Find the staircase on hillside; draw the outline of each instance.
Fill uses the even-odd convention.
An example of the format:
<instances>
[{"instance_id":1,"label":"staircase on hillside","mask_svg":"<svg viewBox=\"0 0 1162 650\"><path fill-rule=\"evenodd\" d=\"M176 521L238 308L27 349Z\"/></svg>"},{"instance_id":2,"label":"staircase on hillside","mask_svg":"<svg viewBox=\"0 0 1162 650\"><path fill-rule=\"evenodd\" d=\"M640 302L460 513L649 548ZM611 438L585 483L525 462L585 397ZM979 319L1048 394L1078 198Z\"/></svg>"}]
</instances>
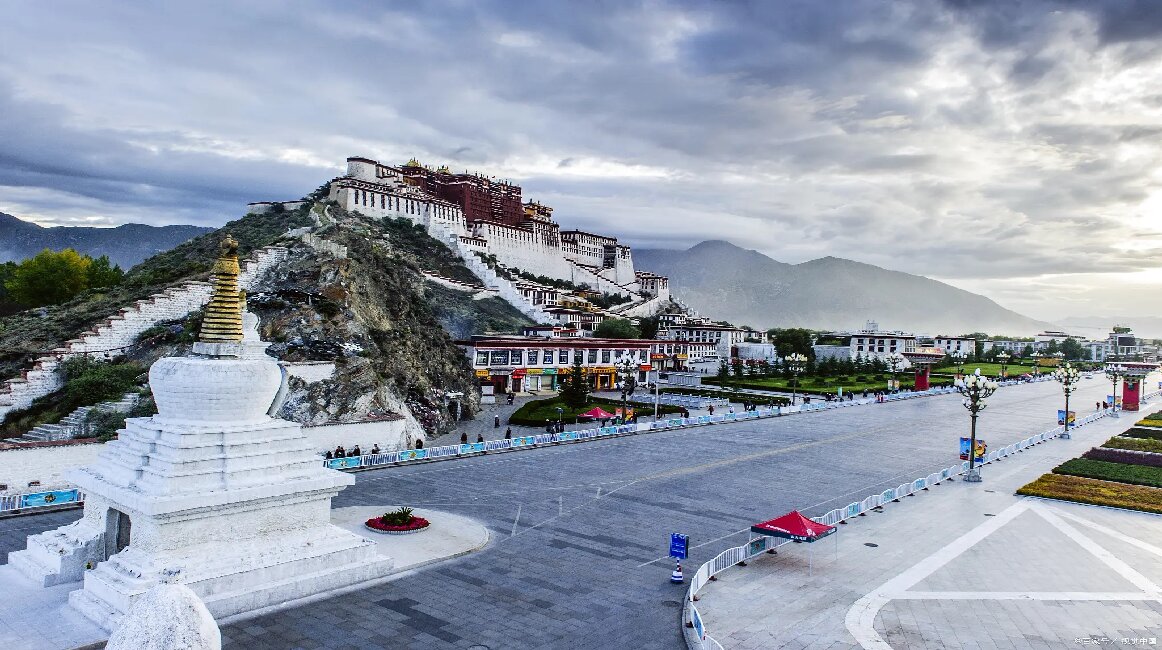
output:
<instances>
[{"instance_id":1,"label":"staircase on hillside","mask_svg":"<svg viewBox=\"0 0 1162 650\"><path fill-rule=\"evenodd\" d=\"M127 412L136 405L140 397L139 393L131 392L123 395L120 400L104 402L95 405L79 407L59 422L54 424L43 424L34 428L20 437L7 439L6 442L21 443L68 440L78 437L85 433L87 416L94 410L114 411L123 413Z\"/></svg>"},{"instance_id":2,"label":"staircase on hillside","mask_svg":"<svg viewBox=\"0 0 1162 650\"><path fill-rule=\"evenodd\" d=\"M30 369L22 370L20 376L5 381L0 387L0 421L9 411L27 408L35 399L59 389L62 384L57 368L64 357L77 354L85 354L101 359L110 359L135 342L142 332L162 322L182 318L207 304L213 289L208 282L189 281L139 301L99 323L89 331L53 350L50 354L39 357ZM285 259L288 253L286 248L275 246L254 251L244 265L238 281L242 289L250 291L266 272Z\"/></svg>"}]
</instances>

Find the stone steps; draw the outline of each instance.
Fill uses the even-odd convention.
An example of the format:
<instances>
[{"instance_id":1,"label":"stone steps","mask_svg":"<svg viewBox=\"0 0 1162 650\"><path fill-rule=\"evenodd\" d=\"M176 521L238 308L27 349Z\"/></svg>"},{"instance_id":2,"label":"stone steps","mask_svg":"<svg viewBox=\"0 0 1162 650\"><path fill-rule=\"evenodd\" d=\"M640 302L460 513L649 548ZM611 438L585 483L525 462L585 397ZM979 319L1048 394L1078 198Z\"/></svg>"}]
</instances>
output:
<instances>
[{"instance_id":1,"label":"stone steps","mask_svg":"<svg viewBox=\"0 0 1162 650\"><path fill-rule=\"evenodd\" d=\"M136 392L124 394L120 400L103 402L96 405L79 407L67 416L57 423L39 425L19 438L11 438L6 441L17 443L69 440L77 437L84 432L84 427L88 414L95 409L114 411L123 413L128 411L138 402L139 396Z\"/></svg>"},{"instance_id":2,"label":"stone steps","mask_svg":"<svg viewBox=\"0 0 1162 650\"><path fill-rule=\"evenodd\" d=\"M190 281L143 299L100 322L77 338L67 341L65 345L37 359L29 369L22 370L19 376L0 383L0 420L11 410L27 408L37 398L59 389L62 385L57 369L61 359L69 355L84 354L101 359L110 359L135 342L142 332L162 322L181 318L207 304L213 289L208 282ZM265 273L287 257L289 251L282 247L268 247L254 252L244 263L239 286L249 292Z\"/></svg>"}]
</instances>

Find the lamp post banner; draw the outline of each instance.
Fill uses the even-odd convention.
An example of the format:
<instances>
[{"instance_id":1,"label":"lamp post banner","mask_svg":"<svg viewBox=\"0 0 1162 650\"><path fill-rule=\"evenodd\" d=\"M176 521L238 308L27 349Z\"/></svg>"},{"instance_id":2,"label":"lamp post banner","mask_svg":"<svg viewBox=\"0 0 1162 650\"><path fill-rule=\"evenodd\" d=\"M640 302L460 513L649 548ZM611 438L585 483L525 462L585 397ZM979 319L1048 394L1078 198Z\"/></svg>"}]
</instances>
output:
<instances>
[{"instance_id":1,"label":"lamp post banner","mask_svg":"<svg viewBox=\"0 0 1162 650\"><path fill-rule=\"evenodd\" d=\"M969 460L969 450L971 443L971 438L960 437L960 460ZM987 452L987 443L981 439L976 439L976 454L975 461L979 463L982 461Z\"/></svg>"},{"instance_id":2,"label":"lamp post banner","mask_svg":"<svg viewBox=\"0 0 1162 650\"><path fill-rule=\"evenodd\" d=\"M1058 425L1065 425L1065 410L1058 409L1057 414L1057 421ZM1070 425L1076 424L1076 412L1070 409L1069 414L1069 421Z\"/></svg>"}]
</instances>

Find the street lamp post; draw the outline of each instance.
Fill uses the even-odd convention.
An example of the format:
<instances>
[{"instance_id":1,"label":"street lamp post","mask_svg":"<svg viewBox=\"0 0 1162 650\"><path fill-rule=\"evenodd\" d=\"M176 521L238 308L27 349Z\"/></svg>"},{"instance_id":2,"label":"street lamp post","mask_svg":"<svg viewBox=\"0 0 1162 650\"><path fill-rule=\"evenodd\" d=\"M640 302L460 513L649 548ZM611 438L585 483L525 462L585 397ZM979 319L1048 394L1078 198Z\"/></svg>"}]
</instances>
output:
<instances>
[{"instance_id":1,"label":"street lamp post","mask_svg":"<svg viewBox=\"0 0 1162 650\"><path fill-rule=\"evenodd\" d=\"M1003 351L996 356L997 360L1001 367L1000 377L1003 381L1006 377L1008 364L1012 356L1007 351Z\"/></svg>"},{"instance_id":2,"label":"street lamp post","mask_svg":"<svg viewBox=\"0 0 1162 650\"><path fill-rule=\"evenodd\" d=\"M949 355L956 367L957 371L957 379L958 381L963 374L963 367L968 355L963 350L956 350Z\"/></svg>"},{"instance_id":3,"label":"street lamp post","mask_svg":"<svg viewBox=\"0 0 1162 650\"><path fill-rule=\"evenodd\" d=\"M898 385L896 377L897 373L901 369L904 359L899 353L895 354L892 354L887 357L887 360L892 378L892 390L898 390Z\"/></svg>"},{"instance_id":4,"label":"street lamp post","mask_svg":"<svg viewBox=\"0 0 1162 650\"><path fill-rule=\"evenodd\" d=\"M1033 371L1034 379L1038 378L1040 373L1039 374L1040 360L1043 355L1040 353L1036 352L1031 355L1031 359L1033 360Z\"/></svg>"},{"instance_id":5,"label":"street lamp post","mask_svg":"<svg viewBox=\"0 0 1162 650\"><path fill-rule=\"evenodd\" d=\"M1065 406L1064 429L1061 437L1064 439L1070 439L1069 403L1071 394L1080 377L1080 372L1069 363L1067 362L1062 365L1059 365L1053 374L1055 379L1062 384L1065 397Z\"/></svg>"},{"instance_id":6,"label":"street lamp post","mask_svg":"<svg viewBox=\"0 0 1162 650\"><path fill-rule=\"evenodd\" d=\"M638 366L637 358L626 355L622 355L615 364L615 368L620 380L621 386L623 407L621 415L622 419L622 425L626 423L628 412L628 396L634 389Z\"/></svg>"},{"instance_id":7,"label":"street lamp post","mask_svg":"<svg viewBox=\"0 0 1162 650\"><path fill-rule=\"evenodd\" d=\"M798 376L805 371L808 359L805 355L798 353L793 353L786 356L784 359L787 369L793 374L793 386L792 407L796 403L798 380Z\"/></svg>"},{"instance_id":8,"label":"street lamp post","mask_svg":"<svg viewBox=\"0 0 1162 650\"><path fill-rule=\"evenodd\" d=\"M1106 365L1105 372L1106 376L1113 383L1113 399L1110 406L1111 410L1111 416L1116 418L1119 417L1117 406L1117 394L1119 384L1126 372L1126 367L1117 363L1112 363Z\"/></svg>"},{"instance_id":9,"label":"street lamp post","mask_svg":"<svg viewBox=\"0 0 1162 650\"><path fill-rule=\"evenodd\" d=\"M969 375L957 386L958 390L963 396L963 406L969 410L971 419L970 442L968 454L969 468L964 480L968 482L981 482L980 470L975 466L976 450L976 425L979 412L984 410L987 406L985 399L992 395L998 387L998 383L980 375L979 368L975 374Z\"/></svg>"}]
</instances>

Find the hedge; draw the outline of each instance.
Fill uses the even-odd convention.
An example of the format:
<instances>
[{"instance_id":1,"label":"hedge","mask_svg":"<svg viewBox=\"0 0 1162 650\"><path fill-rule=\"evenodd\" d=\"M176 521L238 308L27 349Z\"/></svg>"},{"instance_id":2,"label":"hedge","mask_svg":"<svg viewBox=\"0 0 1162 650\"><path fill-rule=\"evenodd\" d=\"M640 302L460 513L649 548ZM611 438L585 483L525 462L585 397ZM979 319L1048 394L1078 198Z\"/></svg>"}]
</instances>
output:
<instances>
[{"instance_id":1,"label":"hedge","mask_svg":"<svg viewBox=\"0 0 1162 650\"><path fill-rule=\"evenodd\" d=\"M1099 461L1153 467L1162 467L1162 453L1156 453L1099 447L1095 447L1083 454L1082 458Z\"/></svg>"},{"instance_id":2,"label":"hedge","mask_svg":"<svg viewBox=\"0 0 1162 650\"><path fill-rule=\"evenodd\" d=\"M1059 474L1046 474L1017 490L1018 495L1041 497L1088 504L1122 508L1162 514L1162 490L1154 488L1117 483Z\"/></svg>"},{"instance_id":3,"label":"hedge","mask_svg":"<svg viewBox=\"0 0 1162 650\"><path fill-rule=\"evenodd\" d=\"M1162 430L1158 430L1139 427L1132 427L1121 435L1133 438L1146 439L1162 440Z\"/></svg>"},{"instance_id":4,"label":"hedge","mask_svg":"<svg viewBox=\"0 0 1162 650\"><path fill-rule=\"evenodd\" d=\"M1102 445L1103 447L1115 449L1120 449L1158 453L1162 453L1162 440L1131 438L1118 436L1111 439Z\"/></svg>"},{"instance_id":5,"label":"hedge","mask_svg":"<svg viewBox=\"0 0 1162 650\"><path fill-rule=\"evenodd\" d=\"M1162 468L1152 467L1078 458L1070 460L1053 469L1053 473L1070 475L1129 484L1156 487L1162 487Z\"/></svg>"},{"instance_id":6,"label":"hedge","mask_svg":"<svg viewBox=\"0 0 1162 650\"><path fill-rule=\"evenodd\" d=\"M779 396L767 396L725 391L703 390L695 388L678 388L665 388L661 392L682 395L688 395L713 398L724 398L731 402L739 403L748 402L768 406L786 406L790 404L791 399Z\"/></svg>"},{"instance_id":7,"label":"hedge","mask_svg":"<svg viewBox=\"0 0 1162 650\"><path fill-rule=\"evenodd\" d=\"M1153 414L1147 418L1139 421L1138 421L1135 426L1146 427L1162 428L1162 419L1155 419L1154 415L1158 414Z\"/></svg>"}]
</instances>

